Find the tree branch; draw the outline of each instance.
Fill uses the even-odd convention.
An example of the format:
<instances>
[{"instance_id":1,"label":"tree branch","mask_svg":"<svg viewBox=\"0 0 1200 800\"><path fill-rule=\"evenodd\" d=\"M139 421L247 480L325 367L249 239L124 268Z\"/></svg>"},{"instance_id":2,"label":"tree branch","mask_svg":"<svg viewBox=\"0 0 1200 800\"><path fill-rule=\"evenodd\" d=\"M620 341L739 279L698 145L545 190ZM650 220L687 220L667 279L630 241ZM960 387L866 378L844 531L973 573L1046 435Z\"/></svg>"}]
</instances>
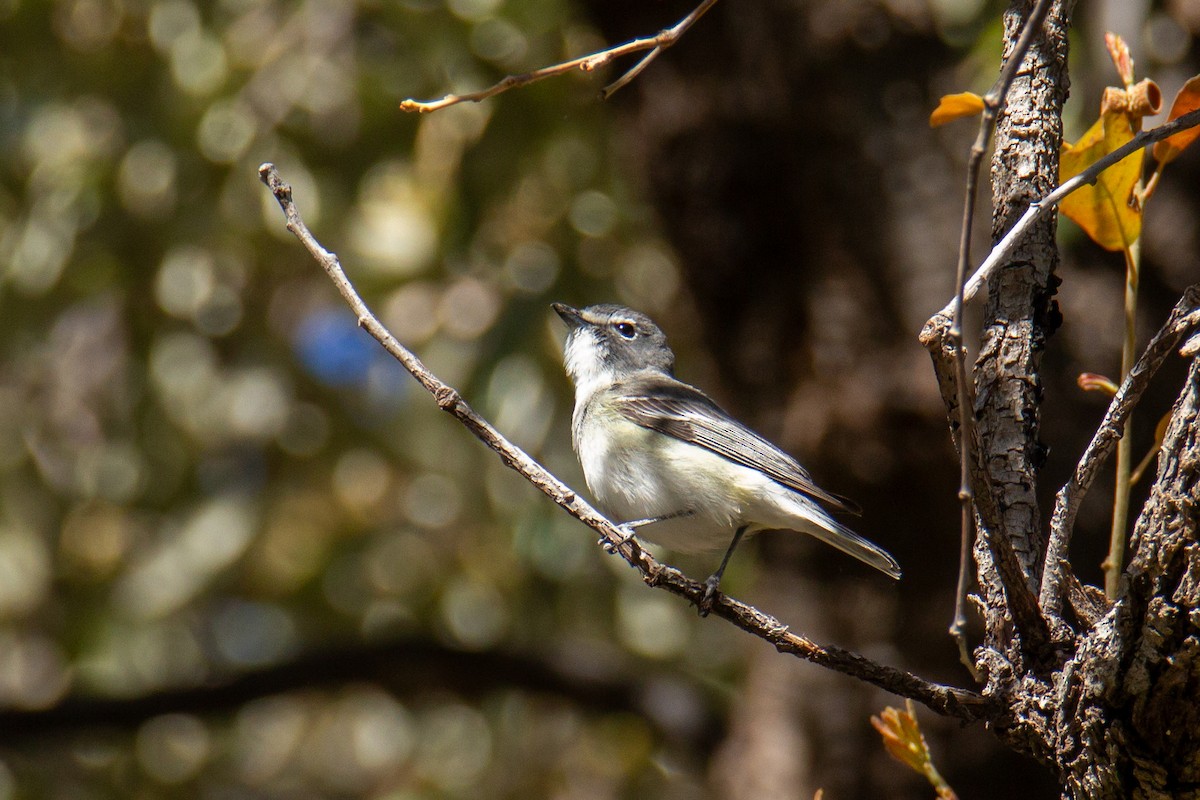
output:
<instances>
[{"instance_id":1,"label":"tree branch","mask_svg":"<svg viewBox=\"0 0 1200 800\"><path fill-rule=\"evenodd\" d=\"M983 99L984 106L976 139L971 149L968 161L963 214L956 270L956 296L953 303L950 325L945 335L954 369L959 428L960 482L958 493L961 509L960 558L954 618L948 631L958 644L961 662L978 678L966 644L965 630L966 622L965 601L974 507L970 464L972 460L971 448L976 444L973 403L968 403L969 389L966 372L966 356L962 338L962 321L966 270L969 259L980 168L994 129L995 121L1009 90L1031 44L1043 25L1052 0L1040 0L1026 20L1020 38L1003 66L996 82ZM986 470L975 474L986 476Z\"/></svg>"},{"instance_id":2,"label":"tree branch","mask_svg":"<svg viewBox=\"0 0 1200 800\"><path fill-rule=\"evenodd\" d=\"M1200 325L1200 283L1187 289L1174 308L1167 321L1150 342L1123 382L1110 404L1104 418L1083 454L1071 479L1057 494L1050 526L1050 537L1045 558L1040 594L1043 613L1054 623L1061 622L1064 581L1069 568L1067 556L1075 519L1080 505L1098 472L1123 434L1127 418L1141 398L1154 375L1183 337Z\"/></svg>"},{"instance_id":3,"label":"tree branch","mask_svg":"<svg viewBox=\"0 0 1200 800\"><path fill-rule=\"evenodd\" d=\"M961 313L960 302L970 302L999 265L1004 261L1036 222L1056 207L1069 194L1084 185L1094 184L1102 172L1136 151L1186 129L1200 125L1200 110L1196 110L1155 128L1140 132L1129 142L1096 162L1027 208L1022 216L995 246L963 287L962 295L954 298L928 321L919 339L931 353L938 382L951 417L962 428L962 401L960 397L958 371L950 333L956 313ZM1001 542L1007 541L998 512L993 512L994 503L982 503L983 492L976 492L975 502L984 528L993 528ZM1034 624L1039 630L1044 623L1033 622L1033 616L1027 610L1039 608L1031 590L1028 594L1018 588L1010 597L1010 604L1014 597L1026 611L1014 611L1018 624ZM969 462L976 482L987 481L987 471L976 457ZM1053 614L1045 614L1044 607L1038 616L1054 619L1059 616L1060 608ZM1048 596L1045 578L1040 591L1043 602ZM1000 556L998 566L1003 572L1009 559ZM1047 567L1052 564L1047 553ZM1006 584L1014 576L1005 577Z\"/></svg>"},{"instance_id":4,"label":"tree branch","mask_svg":"<svg viewBox=\"0 0 1200 800\"><path fill-rule=\"evenodd\" d=\"M427 113L465 102L478 102L510 90L578 69L585 72L592 72L625 55L650 50L642 59L615 81L600 91L601 100L605 100L636 77L663 51L677 42L689 28L715 4L718 0L703 0L696 8L672 27L662 30L656 35L635 40L581 57L549 66L527 73L507 76L487 89L463 94L449 94L437 100L429 101L405 100L399 105L403 111Z\"/></svg>"},{"instance_id":5,"label":"tree branch","mask_svg":"<svg viewBox=\"0 0 1200 800\"><path fill-rule=\"evenodd\" d=\"M968 408L974 409L974 398L970 383L966 384L965 400L960 400L959 382L946 331L950 318L938 316L928 322L920 337L921 341L931 352L938 384L952 427L952 434L960 452L967 452L972 481L982 488L973 494L974 507L979 516L981 536L991 553L1005 586L1007 601L1015 622L1036 651L1050 641L1050 632L1040 611L1034 591L1030 586L1004 527L1004 519L996 501L991 479L985 464L977 426L971 425L965 433L972 438L969 447L963 444L964 432L960 424L959 403L964 401ZM962 650L966 641L952 631Z\"/></svg>"},{"instance_id":6,"label":"tree branch","mask_svg":"<svg viewBox=\"0 0 1200 800\"><path fill-rule=\"evenodd\" d=\"M294 202L290 186L285 184L273 164L265 163L259 169L260 178L272 192L286 216L286 225L327 273L358 318L358 324L373 336L434 398L440 408L455 417L508 465L577 519L601 534L602 542L641 572L644 581L698 604L706 592L705 584L690 579L675 569L659 563L632 540L626 540L619 528L472 410L455 389L433 375L416 355L403 346L375 317L349 281L336 255L324 249L305 225ZM792 632L778 620L746 604L719 593L711 612L773 645L777 649L923 703L936 712L966 720L977 720L988 716L991 706L977 693L933 683L898 669L876 663L861 655L833 647L825 647Z\"/></svg>"}]
</instances>

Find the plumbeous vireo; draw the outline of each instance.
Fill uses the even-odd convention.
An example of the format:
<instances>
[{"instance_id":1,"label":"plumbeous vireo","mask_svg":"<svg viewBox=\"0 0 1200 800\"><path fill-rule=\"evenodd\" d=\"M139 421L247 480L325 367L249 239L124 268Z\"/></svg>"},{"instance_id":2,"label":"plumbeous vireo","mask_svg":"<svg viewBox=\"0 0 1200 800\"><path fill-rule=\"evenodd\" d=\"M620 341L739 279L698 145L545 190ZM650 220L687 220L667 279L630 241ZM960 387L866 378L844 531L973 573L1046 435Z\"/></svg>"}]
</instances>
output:
<instances>
[{"instance_id":1,"label":"plumbeous vireo","mask_svg":"<svg viewBox=\"0 0 1200 800\"><path fill-rule=\"evenodd\" d=\"M700 612L710 610L726 565L743 535L771 529L796 530L813 536L897 579L901 570L894 557L833 519L821 505L840 511L858 511L851 501L818 487L806 470L793 458L731 417L703 392L673 377L674 356L661 329L645 314L618 305L604 304L578 309L556 302L552 307L570 328L564 351L565 367L576 388L571 437L589 488L602 511L621 525L628 537L636 533L681 553L727 549L719 568L708 578Z\"/></svg>"}]
</instances>

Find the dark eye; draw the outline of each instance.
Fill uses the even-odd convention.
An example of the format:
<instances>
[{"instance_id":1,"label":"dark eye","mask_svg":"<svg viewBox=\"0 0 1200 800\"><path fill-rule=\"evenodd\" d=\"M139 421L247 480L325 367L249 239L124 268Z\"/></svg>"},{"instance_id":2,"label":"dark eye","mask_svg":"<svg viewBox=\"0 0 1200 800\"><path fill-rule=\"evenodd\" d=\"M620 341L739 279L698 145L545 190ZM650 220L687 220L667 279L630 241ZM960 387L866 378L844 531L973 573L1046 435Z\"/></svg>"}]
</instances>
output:
<instances>
[{"instance_id":1,"label":"dark eye","mask_svg":"<svg viewBox=\"0 0 1200 800\"><path fill-rule=\"evenodd\" d=\"M627 339L633 339L636 335L636 330L634 325L631 322L623 321L614 324L616 331L622 336Z\"/></svg>"}]
</instances>

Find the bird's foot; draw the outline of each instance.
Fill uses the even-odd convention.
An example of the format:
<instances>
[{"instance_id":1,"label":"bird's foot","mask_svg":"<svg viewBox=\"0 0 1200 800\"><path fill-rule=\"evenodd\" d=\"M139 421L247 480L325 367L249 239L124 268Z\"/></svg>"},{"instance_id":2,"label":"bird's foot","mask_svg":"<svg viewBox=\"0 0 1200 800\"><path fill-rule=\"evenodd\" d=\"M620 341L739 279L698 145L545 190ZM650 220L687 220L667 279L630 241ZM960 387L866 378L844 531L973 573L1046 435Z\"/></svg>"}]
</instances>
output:
<instances>
[{"instance_id":1,"label":"bird's foot","mask_svg":"<svg viewBox=\"0 0 1200 800\"><path fill-rule=\"evenodd\" d=\"M699 616L703 618L708 616L719 594L718 588L720 583L721 575L715 574L708 577L705 581L705 591L697 605Z\"/></svg>"},{"instance_id":2,"label":"bird's foot","mask_svg":"<svg viewBox=\"0 0 1200 800\"><path fill-rule=\"evenodd\" d=\"M620 537L618 541L614 541L603 535L599 538L598 542L608 554L615 554L618 547L633 539L636 532L635 527L628 523L624 523L616 526L620 533Z\"/></svg>"}]
</instances>

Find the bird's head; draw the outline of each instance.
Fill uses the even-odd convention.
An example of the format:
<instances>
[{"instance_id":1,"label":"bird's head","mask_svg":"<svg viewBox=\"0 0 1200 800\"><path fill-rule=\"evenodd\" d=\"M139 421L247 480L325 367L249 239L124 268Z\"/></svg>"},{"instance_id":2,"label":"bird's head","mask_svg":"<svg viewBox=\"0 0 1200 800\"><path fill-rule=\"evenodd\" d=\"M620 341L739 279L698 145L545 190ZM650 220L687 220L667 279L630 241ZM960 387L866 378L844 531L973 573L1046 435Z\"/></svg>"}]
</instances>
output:
<instances>
[{"instance_id":1,"label":"bird's head","mask_svg":"<svg viewBox=\"0 0 1200 800\"><path fill-rule=\"evenodd\" d=\"M594 305L579 309L560 303L553 303L552 307L567 324L569 331L564 351L566 370L578 388L601 381L610 382L641 371L650 370L671 374L674 366L674 356L661 329L645 314L622 306L611 304Z\"/></svg>"}]
</instances>

